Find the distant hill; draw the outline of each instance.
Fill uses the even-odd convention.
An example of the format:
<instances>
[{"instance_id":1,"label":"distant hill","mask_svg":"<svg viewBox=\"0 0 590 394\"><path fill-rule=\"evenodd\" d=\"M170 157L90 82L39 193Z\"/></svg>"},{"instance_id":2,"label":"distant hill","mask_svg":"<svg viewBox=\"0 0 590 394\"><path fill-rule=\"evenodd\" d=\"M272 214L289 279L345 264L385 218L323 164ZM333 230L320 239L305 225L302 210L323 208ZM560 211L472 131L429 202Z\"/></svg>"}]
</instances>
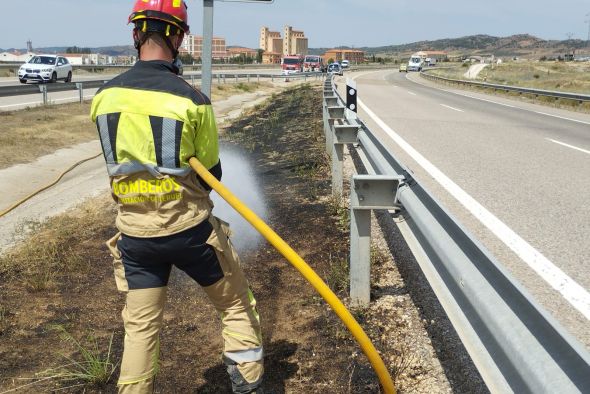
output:
<instances>
[{"instance_id":1,"label":"distant hill","mask_svg":"<svg viewBox=\"0 0 590 394\"><path fill-rule=\"evenodd\" d=\"M467 55L492 54L498 57L503 56L513 56L537 58L544 56L561 55L574 49L590 54L590 47L587 47L587 42L579 39L571 40L546 40L527 34L521 34L504 37L497 37L483 34L454 38L448 38L430 41L420 41L411 43L374 47L364 47L354 48L343 46L335 48L342 49L357 49L362 50L369 55L384 56L407 56L412 53L421 50L438 50L445 51L452 55ZM136 54L135 48L130 45L120 45L91 48L92 52L115 56ZM67 47L34 48L36 52L57 53L64 53ZM310 54L323 54L331 48L309 48ZM26 49L16 49L21 52L26 52ZM13 47L7 51L14 51ZM1 53L5 49L0 49Z\"/></svg>"},{"instance_id":2,"label":"distant hill","mask_svg":"<svg viewBox=\"0 0 590 394\"><path fill-rule=\"evenodd\" d=\"M136 55L137 53L136 49L131 45L121 45L117 46L110 46L102 47L90 48L92 53L99 53L112 56L121 56ZM67 50L68 46L61 47L52 47L34 48L35 53L45 53L50 54L59 53L63 53ZM22 53L26 52L26 48L15 49L15 48L4 49L0 48L0 52L6 51L11 52L18 51Z\"/></svg>"},{"instance_id":3,"label":"distant hill","mask_svg":"<svg viewBox=\"0 0 590 394\"><path fill-rule=\"evenodd\" d=\"M456 38L448 38L431 41L422 41L404 44L375 47L362 47L358 48L340 47L338 49L357 49L365 51L369 55L405 56L419 50L434 50L445 51L451 54L468 54L472 55L483 54L493 54L497 56L510 56L533 57L562 54L573 49L583 49L590 53L590 49L585 41L577 39L573 40L546 40L527 34L519 34L506 37L498 37L487 35L474 35ZM330 48L314 48L309 50L314 54L322 54Z\"/></svg>"}]
</instances>

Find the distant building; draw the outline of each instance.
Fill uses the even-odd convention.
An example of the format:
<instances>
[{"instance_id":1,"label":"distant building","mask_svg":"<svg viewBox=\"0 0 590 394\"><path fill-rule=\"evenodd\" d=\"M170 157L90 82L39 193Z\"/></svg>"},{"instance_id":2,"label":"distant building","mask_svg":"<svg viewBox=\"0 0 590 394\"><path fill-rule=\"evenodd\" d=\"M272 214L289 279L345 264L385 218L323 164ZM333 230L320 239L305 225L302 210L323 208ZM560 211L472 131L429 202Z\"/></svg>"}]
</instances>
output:
<instances>
[{"instance_id":1,"label":"distant building","mask_svg":"<svg viewBox=\"0 0 590 394\"><path fill-rule=\"evenodd\" d=\"M234 47L232 48L228 48L227 51L227 55L229 59L243 56L245 57L249 57L255 59L256 59L258 55L258 51L254 49L238 47Z\"/></svg>"},{"instance_id":2,"label":"distant building","mask_svg":"<svg viewBox=\"0 0 590 394\"><path fill-rule=\"evenodd\" d=\"M186 35L181 46L179 51L182 53L186 53L190 54L193 58L197 59L202 57L203 45L203 36ZM219 37L213 37L212 48L212 55L213 59L218 59L223 60L228 58L228 53L226 47L226 42L225 38Z\"/></svg>"},{"instance_id":3,"label":"distant building","mask_svg":"<svg viewBox=\"0 0 590 394\"><path fill-rule=\"evenodd\" d=\"M270 31L268 27L262 27L260 35L260 49L266 52L282 53L283 49L283 40L281 36L280 32L274 32Z\"/></svg>"},{"instance_id":4,"label":"distant building","mask_svg":"<svg viewBox=\"0 0 590 394\"><path fill-rule=\"evenodd\" d=\"M283 55L296 55L296 54L304 56L308 54L308 39L305 37L304 32L300 31L293 30L292 26L285 26L284 30L283 49Z\"/></svg>"},{"instance_id":5,"label":"distant building","mask_svg":"<svg viewBox=\"0 0 590 394\"><path fill-rule=\"evenodd\" d=\"M447 52L443 51L437 51L428 50L424 51L420 51L415 53L424 58L434 58L438 62L444 61L448 59L448 55Z\"/></svg>"},{"instance_id":6,"label":"distant building","mask_svg":"<svg viewBox=\"0 0 590 394\"><path fill-rule=\"evenodd\" d=\"M352 64L356 64L365 62L365 52L360 50L346 49L332 49L328 51L323 55L323 57L326 63L331 59L335 61L339 62L343 60L348 60Z\"/></svg>"},{"instance_id":7,"label":"distant building","mask_svg":"<svg viewBox=\"0 0 590 394\"><path fill-rule=\"evenodd\" d=\"M308 40L305 36L304 32L295 30L290 26L285 26L283 31L285 36L281 38L281 33L270 31L268 27L262 27L260 35L260 49L264 50L263 57L263 63L270 64L280 63L281 57L287 55L301 55L303 56L308 54Z\"/></svg>"},{"instance_id":8,"label":"distant building","mask_svg":"<svg viewBox=\"0 0 590 394\"><path fill-rule=\"evenodd\" d=\"M264 52L262 56L262 63L265 64L279 64L281 63L282 53L278 52Z\"/></svg>"},{"instance_id":9,"label":"distant building","mask_svg":"<svg viewBox=\"0 0 590 394\"><path fill-rule=\"evenodd\" d=\"M13 52L4 52L0 53L0 62L11 63L24 63L26 62L36 54L32 53L27 53L23 54L17 51Z\"/></svg>"}]
</instances>

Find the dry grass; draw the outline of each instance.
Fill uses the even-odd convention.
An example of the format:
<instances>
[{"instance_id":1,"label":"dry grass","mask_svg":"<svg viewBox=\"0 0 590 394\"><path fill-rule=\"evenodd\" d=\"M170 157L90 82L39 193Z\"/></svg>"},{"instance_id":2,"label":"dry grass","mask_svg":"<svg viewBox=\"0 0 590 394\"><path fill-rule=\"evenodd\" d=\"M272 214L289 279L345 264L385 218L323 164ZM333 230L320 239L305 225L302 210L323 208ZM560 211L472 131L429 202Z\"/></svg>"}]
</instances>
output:
<instances>
[{"instance_id":1,"label":"dry grass","mask_svg":"<svg viewBox=\"0 0 590 394\"><path fill-rule=\"evenodd\" d=\"M587 94L590 90L590 63L584 62L535 62L512 62L489 66L482 70L475 81L545 90ZM488 94L494 94L534 103L586 113L590 113L590 102L580 103L574 100L562 99L557 100L553 98L523 94L516 92L507 92L468 86L459 86L464 89L477 91ZM468 68L460 66L453 69L439 69L432 72L439 76L447 78L466 80L463 74Z\"/></svg>"},{"instance_id":2,"label":"dry grass","mask_svg":"<svg viewBox=\"0 0 590 394\"><path fill-rule=\"evenodd\" d=\"M28 292L43 292L53 290L61 284L65 283L65 279L73 279L78 275L85 275L91 267L94 252L103 249L103 243L112 227L114 218L114 205L110 198L106 197L101 199L94 200L93 204L86 204L68 213L54 217L41 224L35 223L26 225L31 234L27 241L18 245L0 257L0 277L3 282L18 281ZM113 211L113 215L104 214L109 211Z\"/></svg>"},{"instance_id":3,"label":"dry grass","mask_svg":"<svg viewBox=\"0 0 590 394\"><path fill-rule=\"evenodd\" d=\"M41 156L55 152L56 150L92 140L97 138L96 126L90 121L90 101L81 104L77 103L33 107L23 110L4 112L0 112L0 169L8 167L16 164L30 162ZM273 89L273 85L265 82L257 83L250 83L240 82L236 84L214 85L212 95L214 101L220 101L237 94L259 91L268 91Z\"/></svg>"},{"instance_id":4,"label":"dry grass","mask_svg":"<svg viewBox=\"0 0 590 394\"><path fill-rule=\"evenodd\" d=\"M481 72L479 76L479 80L485 80L490 83L529 87L537 89L552 90L568 92L587 93L590 91L590 63L586 62L517 62L513 63L505 63L488 67Z\"/></svg>"},{"instance_id":5,"label":"dry grass","mask_svg":"<svg viewBox=\"0 0 590 394\"><path fill-rule=\"evenodd\" d=\"M250 93L258 91L263 92L273 90L274 86L272 83L266 82L243 82L222 84L218 84L214 82L212 86L212 100L217 101L225 99L233 95L246 93Z\"/></svg>"},{"instance_id":6,"label":"dry grass","mask_svg":"<svg viewBox=\"0 0 590 394\"><path fill-rule=\"evenodd\" d=\"M497 84L526 87L530 88L548 90L582 93L588 93L590 89L590 62L548 62L532 61L530 62L507 62L500 64L494 64L485 68L480 72L476 81ZM448 78L459 79L466 79L463 75L469 68L458 65L456 67L445 69L438 69L431 72L436 75Z\"/></svg>"},{"instance_id":7,"label":"dry grass","mask_svg":"<svg viewBox=\"0 0 590 394\"><path fill-rule=\"evenodd\" d=\"M58 149L84 142L96 138L96 129L89 116L90 110L90 102L81 104L77 103L36 107L23 110L7 112L0 112L1 131L0 136L0 168L4 168L15 164L28 162L43 155L49 154Z\"/></svg>"}]
</instances>

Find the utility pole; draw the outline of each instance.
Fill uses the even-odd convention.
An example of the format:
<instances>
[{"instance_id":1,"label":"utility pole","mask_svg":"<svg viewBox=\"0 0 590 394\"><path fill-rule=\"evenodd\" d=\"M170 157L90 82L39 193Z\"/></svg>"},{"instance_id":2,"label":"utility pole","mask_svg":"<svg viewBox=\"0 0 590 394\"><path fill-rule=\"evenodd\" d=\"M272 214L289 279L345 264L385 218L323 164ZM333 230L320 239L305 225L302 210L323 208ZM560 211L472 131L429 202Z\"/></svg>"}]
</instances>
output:
<instances>
[{"instance_id":1,"label":"utility pole","mask_svg":"<svg viewBox=\"0 0 590 394\"><path fill-rule=\"evenodd\" d=\"M586 22L588 25L587 45L589 48L590 46L590 13L587 13L585 16L589 18L585 20L585 24Z\"/></svg>"}]
</instances>

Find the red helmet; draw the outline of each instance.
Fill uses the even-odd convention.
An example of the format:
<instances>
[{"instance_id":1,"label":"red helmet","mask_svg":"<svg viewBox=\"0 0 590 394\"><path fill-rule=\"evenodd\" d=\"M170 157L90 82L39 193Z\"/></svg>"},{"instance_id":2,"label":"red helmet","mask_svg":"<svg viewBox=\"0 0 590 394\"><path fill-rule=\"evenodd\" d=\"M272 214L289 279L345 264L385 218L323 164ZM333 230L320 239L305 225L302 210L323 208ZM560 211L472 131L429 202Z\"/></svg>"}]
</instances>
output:
<instances>
[{"instance_id":1,"label":"red helmet","mask_svg":"<svg viewBox=\"0 0 590 394\"><path fill-rule=\"evenodd\" d=\"M177 27L187 34L191 33L188 23L187 5L184 0L136 0L133 11L129 17L128 23L137 22L143 20L153 19L162 21Z\"/></svg>"}]
</instances>

